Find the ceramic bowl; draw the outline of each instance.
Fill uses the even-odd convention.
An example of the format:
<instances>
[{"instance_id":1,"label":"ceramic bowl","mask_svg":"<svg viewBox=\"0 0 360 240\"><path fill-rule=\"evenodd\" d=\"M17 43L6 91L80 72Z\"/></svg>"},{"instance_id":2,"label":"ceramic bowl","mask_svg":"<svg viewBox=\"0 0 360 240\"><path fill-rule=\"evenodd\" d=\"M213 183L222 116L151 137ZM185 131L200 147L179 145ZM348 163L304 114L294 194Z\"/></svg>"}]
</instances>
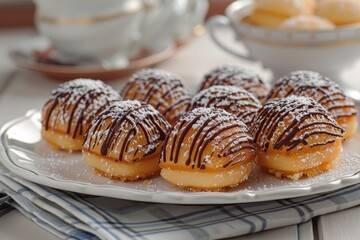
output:
<instances>
[{"instance_id":1,"label":"ceramic bowl","mask_svg":"<svg viewBox=\"0 0 360 240\"><path fill-rule=\"evenodd\" d=\"M252 61L258 61L262 63L264 67L270 68L274 74L275 79L295 70L314 70L339 82L341 73L352 66L358 60L360 60L360 25L354 25L323 31L301 31L269 28L253 25L244 21L254 8L254 0L242 0L230 4L227 8L224 16L213 16L208 22L207 26L212 40L220 47L224 50L240 58ZM221 37L217 32L220 26L230 28L236 36L237 42L243 44L248 51L248 55L243 54L223 44Z\"/></svg>"}]
</instances>

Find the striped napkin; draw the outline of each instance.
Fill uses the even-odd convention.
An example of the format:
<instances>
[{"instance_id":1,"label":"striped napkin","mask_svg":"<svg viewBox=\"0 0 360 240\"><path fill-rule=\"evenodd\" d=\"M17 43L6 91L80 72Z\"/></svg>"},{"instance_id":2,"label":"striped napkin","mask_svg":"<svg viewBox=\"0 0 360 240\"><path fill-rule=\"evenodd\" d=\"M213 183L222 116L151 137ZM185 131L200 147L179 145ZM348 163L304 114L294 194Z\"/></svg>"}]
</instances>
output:
<instances>
[{"instance_id":1,"label":"striped napkin","mask_svg":"<svg viewBox=\"0 0 360 240\"><path fill-rule=\"evenodd\" d=\"M304 222L316 216L348 208L360 204L360 184L349 187L333 192L310 196L290 199L253 203L226 205L204 205L198 206L145 203L109 198L85 195L62 191L35 184L14 175L5 168L0 167L0 191L9 195L12 199L10 203L27 217L54 234L64 239L169 239L174 240L181 239L216 239L237 236Z\"/></svg>"}]
</instances>

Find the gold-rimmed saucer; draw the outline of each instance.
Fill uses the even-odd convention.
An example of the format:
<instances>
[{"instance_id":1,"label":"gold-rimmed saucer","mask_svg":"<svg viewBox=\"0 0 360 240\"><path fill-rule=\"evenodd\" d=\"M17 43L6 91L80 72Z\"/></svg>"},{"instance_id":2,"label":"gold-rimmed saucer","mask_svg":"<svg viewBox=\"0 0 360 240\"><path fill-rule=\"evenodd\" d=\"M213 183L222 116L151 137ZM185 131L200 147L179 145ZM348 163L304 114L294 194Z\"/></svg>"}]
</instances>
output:
<instances>
[{"instance_id":1,"label":"gold-rimmed saucer","mask_svg":"<svg viewBox=\"0 0 360 240\"><path fill-rule=\"evenodd\" d=\"M10 57L16 66L42 74L50 78L65 81L77 78L88 78L106 80L119 79L129 75L141 68L150 67L164 61L173 56L176 51L176 47L174 43L160 43L150 48L144 48L134 57L129 60L129 64L125 67L121 68L107 68L99 64L93 63L83 64L72 64L62 63L52 59L47 59L50 61L44 61L43 57L39 62L39 56L45 57L51 51L56 51L51 48L50 44L46 39L39 37L30 39L9 52Z\"/></svg>"}]
</instances>

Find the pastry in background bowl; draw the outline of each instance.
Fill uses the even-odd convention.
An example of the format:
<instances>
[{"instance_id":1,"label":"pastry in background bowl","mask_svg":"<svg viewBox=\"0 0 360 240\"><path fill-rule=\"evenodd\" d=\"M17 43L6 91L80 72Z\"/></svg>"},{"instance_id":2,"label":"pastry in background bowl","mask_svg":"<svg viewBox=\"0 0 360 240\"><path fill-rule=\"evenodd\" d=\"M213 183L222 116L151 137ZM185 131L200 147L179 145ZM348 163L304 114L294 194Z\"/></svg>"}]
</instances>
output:
<instances>
[{"instance_id":1,"label":"pastry in background bowl","mask_svg":"<svg viewBox=\"0 0 360 240\"><path fill-rule=\"evenodd\" d=\"M304 176L310 177L319 174L335 167L340 159L344 130L337 123L329 112L317 102L310 98L294 96L290 97L270 100L259 110L258 114L254 119L254 123L251 132L258 150L257 164L279 177L284 177L296 180Z\"/></svg>"},{"instance_id":2,"label":"pastry in background bowl","mask_svg":"<svg viewBox=\"0 0 360 240\"><path fill-rule=\"evenodd\" d=\"M222 191L227 188L236 186L245 180L251 172L256 155L253 139L250 135L245 124L235 116L221 109L207 108L196 108L183 116L175 125L168 134L165 140L160 159L161 176L168 181L176 186L194 191Z\"/></svg>"},{"instance_id":3,"label":"pastry in background bowl","mask_svg":"<svg viewBox=\"0 0 360 240\"><path fill-rule=\"evenodd\" d=\"M312 14L314 11L315 3L316 5L315 0L255 0L255 6L257 10L259 10L270 13L275 14L286 17L290 17L303 14Z\"/></svg>"},{"instance_id":4,"label":"pastry in background bowl","mask_svg":"<svg viewBox=\"0 0 360 240\"><path fill-rule=\"evenodd\" d=\"M308 15L299 15L287 19L282 22L279 28L291 30L308 31L330 30L332 30L336 28L336 27L333 23L326 19L318 16Z\"/></svg>"},{"instance_id":5,"label":"pastry in background bowl","mask_svg":"<svg viewBox=\"0 0 360 240\"><path fill-rule=\"evenodd\" d=\"M120 95L113 89L99 80L83 79L77 79L62 84L52 91L48 101L44 104L42 111L42 128L41 130L42 138L56 148L71 151L81 150L83 142L83 137L90 124L93 119L113 101L121 99Z\"/></svg>"},{"instance_id":6,"label":"pastry in background bowl","mask_svg":"<svg viewBox=\"0 0 360 240\"><path fill-rule=\"evenodd\" d=\"M316 15L326 18L332 22L337 25L343 25L352 24L360 22L360 0L321 0L318 4L316 11Z\"/></svg>"},{"instance_id":7,"label":"pastry in background bowl","mask_svg":"<svg viewBox=\"0 0 360 240\"><path fill-rule=\"evenodd\" d=\"M150 105L143 102L128 100L114 102L96 117L89 128L84 138L83 153L83 158L87 164L106 176L112 178L116 178L125 181L132 181L151 177L158 174L160 170L158 164L161 147L170 126L161 114Z\"/></svg>"},{"instance_id":8,"label":"pastry in background bowl","mask_svg":"<svg viewBox=\"0 0 360 240\"><path fill-rule=\"evenodd\" d=\"M162 114L168 122L172 125L184 114L190 103L191 98L179 76L161 69L144 69L131 76L127 82L121 93L124 99L136 100L145 102L150 104Z\"/></svg>"},{"instance_id":9,"label":"pastry in background bowl","mask_svg":"<svg viewBox=\"0 0 360 240\"><path fill-rule=\"evenodd\" d=\"M205 75L200 86L200 90L203 90L215 85L234 86L242 88L251 93L261 102L264 102L269 91L269 85L260 78L259 75L252 71L233 64L224 64L216 67L212 69L207 73Z\"/></svg>"},{"instance_id":10,"label":"pastry in background bowl","mask_svg":"<svg viewBox=\"0 0 360 240\"><path fill-rule=\"evenodd\" d=\"M251 23L262 26L269 27L277 28L287 19L294 16L301 15L309 15L314 12L315 2L314 0L255 0L255 10L249 15L248 19Z\"/></svg>"},{"instance_id":11,"label":"pastry in background bowl","mask_svg":"<svg viewBox=\"0 0 360 240\"><path fill-rule=\"evenodd\" d=\"M252 121L258 110L262 106L260 102L254 95L243 89L238 87L232 86L224 86L216 85L201 91L194 96L192 100L190 109L193 109L201 107L206 108L212 107L213 108L219 108L224 110L235 115L249 127L252 125Z\"/></svg>"},{"instance_id":12,"label":"pastry in background bowl","mask_svg":"<svg viewBox=\"0 0 360 240\"><path fill-rule=\"evenodd\" d=\"M265 27L274 28L278 28L288 17L286 16L278 15L259 10L255 10L247 17L246 21L252 24L253 24Z\"/></svg>"},{"instance_id":13,"label":"pastry in background bowl","mask_svg":"<svg viewBox=\"0 0 360 240\"><path fill-rule=\"evenodd\" d=\"M293 95L309 97L320 103L323 107L329 111L337 122L345 131L345 139L349 138L355 134L358 126L357 115L357 109L355 103L349 98L345 94L341 88L334 82L316 72L310 71L294 71L278 80L273 87L267 99L284 98Z\"/></svg>"}]
</instances>

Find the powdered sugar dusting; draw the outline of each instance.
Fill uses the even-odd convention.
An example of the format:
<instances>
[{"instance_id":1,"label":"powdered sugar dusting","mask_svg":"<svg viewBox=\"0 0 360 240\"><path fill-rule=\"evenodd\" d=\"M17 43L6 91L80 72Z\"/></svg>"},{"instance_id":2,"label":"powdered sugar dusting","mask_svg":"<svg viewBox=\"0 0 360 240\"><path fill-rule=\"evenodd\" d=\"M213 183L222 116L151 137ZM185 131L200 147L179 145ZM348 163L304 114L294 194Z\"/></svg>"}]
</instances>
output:
<instances>
[{"instance_id":1,"label":"powdered sugar dusting","mask_svg":"<svg viewBox=\"0 0 360 240\"><path fill-rule=\"evenodd\" d=\"M10 164L14 164L26 171L31 171L41 178L41 182L46 185L51 181L64 189L87 193L92 192L99 195L132 200L151 201L150 199L161 202L184 204L203 204L216 203L220 204L259 201L263 201L271 199L280 199L336 190L359 182L360 156L359 148L360 138L359 133L342 143L344 149L338 166L329 171L310 178L302 178L296 181L288 179L280 179L258 168L253 170L247 181L242 182L238 187L230 189L225 193L189 193L185 190L172 185L159 176L151 179L151 184L144 184L143 181L125 182L107 178L94 172L82 159L81 153L70 153L53 149L41 139L40 130L40 112L36 114L13 123L4 134L4 146L11 154L12 158ZM128 194L133 191L142 191L143 197L135 199L136 194ZM33 137L31 142L28 138L24 139L24 135ZM47 177L49 181L43 181Z\"/></svg>"},{"instance_id":2,"label":"powdered sugar dusting","mask_svg":"<svg viewBox=\"0 0 360 240\"><path fill-rule=\"evenodd\" d=\"M236 65L226 64L228 65L221 65L215 68L210 71L205 75L202 83L200 89L201 90L208 88L215 85L224 85L237 86L242 88L253 94L256 97L262 102L266 97L269 91L269 87L256 73L238 66Z\"/></svg>"},{"instance_id":3,"label":"powdered sugar dusting","mask_svg":"<svg viewBox=\"0 0 360 240\"><path fill-rule=\"evenodd\" d=\"M224 168L238 164L246 159L246 154L255 154L255 149L253 145L253 139L249 134L246 125L235 116L221 109L209 108L196 108L182 117L168 134L165 140L160 161L166 162L169 161L177 164L181 160L181 164L193 168L205 169L206 167L213 168ZM210 149L210 152L205 149Z\"/></svg>"},{"instance_id":4,"label":"powdered sugar dusting","mask_svg":"<svg viewBox=\"0 0 360 240\"><path fill-rule=\"evenodd\" d=\"M108 106L110 102L121 99L120 95L113 89L99 80L83 79L78 79L61 84L52 91L50 98L44 106L42 123L46 130L61 130L57 128L57 124L67 126L67 134L71 134L74 139L77 134L81 135L86 131L86 127L98 113Z\"/></svg>"},{"instance_id":5,"label":"powdered sugar dusting","mask_svg":"<svg viewBox=\"0 0 360 240\"><path fill-rule=\"evenodd\" d=\"M159 112L150 105L133 100L114 102L106 109L92 122L91 126L85 135L84 149L91 150L97 149L101 155L113 157L120 161L135 161L152 153L157 149L165 138L165 134L170 127L166 120L159 114Z\"/></svg>"},{"instance_id":6,"label":"powdered sugar dusting","mask_svg":"<svg viewBox=\"0 0 360 240\"><path fill-rule=\"evenodd\" d=\"M163 114L166 119L171 122L175 122L185 112L189 105L191 99L189 94L186 90L180 77L175 74L159 69L144 69L132 75L125 86L122 91L122 96L126 99L130 99L142 101L150 104L162 114Z\"/></svg>"},{"instance_id":7,"label":"powdered sugar dusting","mask_svg":"<svg viewBox=\"0 0 360 240\"><path fill-rule=\"evenodd\" d=\"M191 110L200 107L209 107L220 108L225 110L230 113L234 114L248 126L250 126L253 119L261 105L258 99L253 96L252 94L241 88L233 86L216 86L212 86L208 88L201 91L193 97L191 104Z\"/></svg>"},{"instance_id":8,"label":"powdered sugar dusting","mask_svg":"<svg viewBox=\"0 0 360 240\"><path fill-rule=\"evenodd\" d=\"M333 115L335 119L345 117L350 117L357 114L357 110L353 101L348 98L337 84L329 79L320 75L319 73L311 71L295 71L277 81L269 94L268 99L282 98L293 95L309 97L320 103L322 105Z\"/></svg>"},{"instance_id":9,"label":"powdered sugar dusting","mask_svg":"<svg viewBox=\"0 0 360 240\"><path fill-rule=\"evenodd\" d=\"M336 122L326 109L312 99L304 97L299 97L292 95L286 98L270 100L260 109L257 116L255 117L253 127L251 131L257 144L266 152L270 147L277 150L286 149L287 151L294 150L298 151L311 142L310 147L325 145L332 143L339 138L343 138L344 131ZM326 139L318 137L323 135L327 135Z\"/></svg>"}]
</instances>

